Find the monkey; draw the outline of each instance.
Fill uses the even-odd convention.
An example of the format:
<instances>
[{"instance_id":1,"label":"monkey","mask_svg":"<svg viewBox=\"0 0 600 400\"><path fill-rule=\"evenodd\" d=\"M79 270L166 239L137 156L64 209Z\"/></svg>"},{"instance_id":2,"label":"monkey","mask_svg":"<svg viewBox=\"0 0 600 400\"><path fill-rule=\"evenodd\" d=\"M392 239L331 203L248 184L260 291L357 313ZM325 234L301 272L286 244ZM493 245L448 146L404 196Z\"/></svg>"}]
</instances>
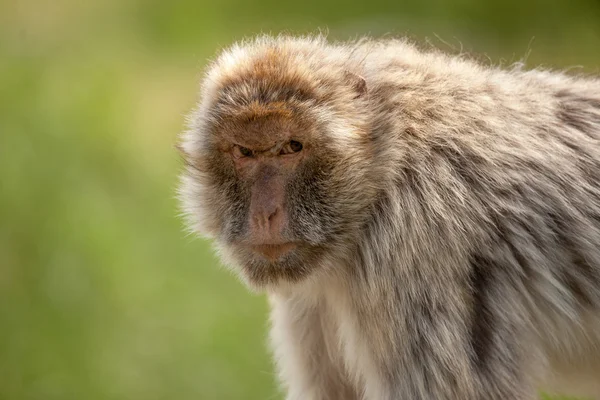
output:
<instances>
[{"instance_id":1,"label":"monkey","mask_svg":"<svg viewBox=\"0 0 600 400\"><path fill-rule=\"evenodd\" d=\"M177 195L190 230L212 241L223 263L237 273L251 291L265 293L271 308L269 342L286 400L526 400L538 398L540 391L600 398L600 79L547 69L489 65L469 56L458 56L402 38L367 38L337 43L321 35L263 35L225 47L206 69L197 106L192 110L178 143L184 163Z\"/></svg>"}]
</instances>

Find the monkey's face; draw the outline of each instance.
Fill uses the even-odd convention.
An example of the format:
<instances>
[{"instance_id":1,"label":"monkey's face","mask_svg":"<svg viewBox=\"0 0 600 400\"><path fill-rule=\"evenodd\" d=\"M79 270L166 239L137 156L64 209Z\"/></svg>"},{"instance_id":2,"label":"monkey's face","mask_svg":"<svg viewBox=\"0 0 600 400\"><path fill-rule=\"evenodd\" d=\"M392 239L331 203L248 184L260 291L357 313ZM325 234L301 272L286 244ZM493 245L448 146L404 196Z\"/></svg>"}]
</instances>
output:
<instances>
[{"instance_id":1,"label":"monkey's face","mask_svg":"<svg viewBox=\"0 0 600 400\"><path fill-rule=\"evenodd\" d=\"M209 72L203 86L202 100L198 109L192 114L191 127L183 136L181 147L187 165L180 191L185 210L195 231L215 239L227 263L237 268L248 283L256 287L301 280L326 264L327 260L337 258L357 241L349 240L358 234L374 196L377 179L373 175L371 163L373 149L367 132L364 99L360 96L365 92L364 79L341 68L335 69L319 58L318 63L327 67L322 71L307 65L301 51L289 51L267 45L249 49L239 49L224 53Z\"/></svg>"},{"instance_id":2,"label":"monkey's face","mask_svg":"<svg viewBox=\"0 0 600 400\"><path fill-rule=\"evenodd\" d=\"M300 115L287 114L285 105L264 105L267 111L259 117L241 118L231 116L209 130L188 133L189 141L184 143L188 164L182 189L184 203L196 229L216 239L228 263L240 268L244 277L252 286L261 287L282 281L295 282L305 277L323 265L324 260L346 250L349 237L356 236L372 195L369 173L369 148L367 139L353 131L353 127L340 121L335 127L329 123L319 123L308 108Z\"/></svg>"}]
</instances>

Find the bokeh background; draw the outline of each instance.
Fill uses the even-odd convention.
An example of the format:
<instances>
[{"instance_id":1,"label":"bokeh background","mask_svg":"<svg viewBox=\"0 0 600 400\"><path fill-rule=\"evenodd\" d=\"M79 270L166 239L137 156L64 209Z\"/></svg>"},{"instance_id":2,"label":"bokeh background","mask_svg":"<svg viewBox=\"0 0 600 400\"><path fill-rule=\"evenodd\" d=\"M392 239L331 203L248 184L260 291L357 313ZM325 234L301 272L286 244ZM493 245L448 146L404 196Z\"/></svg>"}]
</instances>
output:
<instances>
[{"instance_id":1,"label":"bokeh background","mask_svg":"<svg viewBox=\"0 0 600 400\"><path fill-rule=\"evenodd\" d=\"M593 73L600 69L600 2L596 0L498 0L494 1L464 0L306 0L294 3L277 0L95 0L0 0L0 400L38 400L281 399L266 346L267 306L264 296L249 293L234 276L219 266L208 243L185 234L175 198L176 176L181 166L173 146L189 109L194 105L203 64L220 48L255 33L288 31L294 33L326 31L335 39L354 38L360 35L407 35L450 51L476 52L489 63L508 64L525 59L528 66L567 67Z\"/></svg>"}]
</instances>

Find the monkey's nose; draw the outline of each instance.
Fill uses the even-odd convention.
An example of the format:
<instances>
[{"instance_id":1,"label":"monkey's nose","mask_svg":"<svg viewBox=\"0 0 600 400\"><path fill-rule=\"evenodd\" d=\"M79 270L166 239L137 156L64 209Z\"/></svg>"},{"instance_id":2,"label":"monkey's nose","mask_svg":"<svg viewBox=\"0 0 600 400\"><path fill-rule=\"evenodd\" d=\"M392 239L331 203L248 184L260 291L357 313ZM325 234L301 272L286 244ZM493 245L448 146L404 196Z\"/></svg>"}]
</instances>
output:
<instances>
[{"instance_id":1,"label":"monkey's nose","mask_svg":"<svg viewBox=\"0 0 600 400\"><path fill-rule=\"evenodd\" d=\"M257 228L264 233L270 232L274 228L276 227L279 218L280 212L279 207L273 208L266 208L261 210L257 210L254 214L252 219L256 228Z\"/></svg>"},{"instance_id":2,"label":"monkey's nose","mask_svg":"<svg viewBox=\"0 0 600 400\"><path fill-rule=\"evenodd\" d=\"M251 235L254 240L262 242L278 242L283 229L284 219L283 213L280 207L276 206L270 207L261 207L257 209L252 213L251 222Z\"/></svg>"}]
</instances>

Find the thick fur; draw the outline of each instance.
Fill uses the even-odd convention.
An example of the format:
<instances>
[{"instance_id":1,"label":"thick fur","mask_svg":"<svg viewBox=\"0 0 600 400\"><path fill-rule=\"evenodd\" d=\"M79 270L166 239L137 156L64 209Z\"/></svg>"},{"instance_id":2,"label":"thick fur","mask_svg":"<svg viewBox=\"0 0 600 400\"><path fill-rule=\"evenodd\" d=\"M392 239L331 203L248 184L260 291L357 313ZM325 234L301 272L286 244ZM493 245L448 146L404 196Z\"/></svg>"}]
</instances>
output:
<instances>
[{"instance_id":1,"label":"thick fur","mask_svg":"<svg viewBox=\"0 0 600 400\"><path fill-rule=\"evenodd\" d=\"M432 50L422 50L403 40L371 41L331 44L323 38L263 37L227 48L209 68L202 89L201 102L190 118L190 128L182 136L181 147L187 163L181 186L181 198L193 229L214 239L225 259L253 288L266 291L272 303L272 342L288 400L535 399L539 389L600 397L600 80L547 71L497 68ZM222 132L261 119L267 113L313 133L315 155L289 190L294 235L315 246L280 264L249 262L246 255L230 248L231 239L243 234L247 201L244 187L225 160L216 155L215 138Z\"/></svg>"}]
</instances>

